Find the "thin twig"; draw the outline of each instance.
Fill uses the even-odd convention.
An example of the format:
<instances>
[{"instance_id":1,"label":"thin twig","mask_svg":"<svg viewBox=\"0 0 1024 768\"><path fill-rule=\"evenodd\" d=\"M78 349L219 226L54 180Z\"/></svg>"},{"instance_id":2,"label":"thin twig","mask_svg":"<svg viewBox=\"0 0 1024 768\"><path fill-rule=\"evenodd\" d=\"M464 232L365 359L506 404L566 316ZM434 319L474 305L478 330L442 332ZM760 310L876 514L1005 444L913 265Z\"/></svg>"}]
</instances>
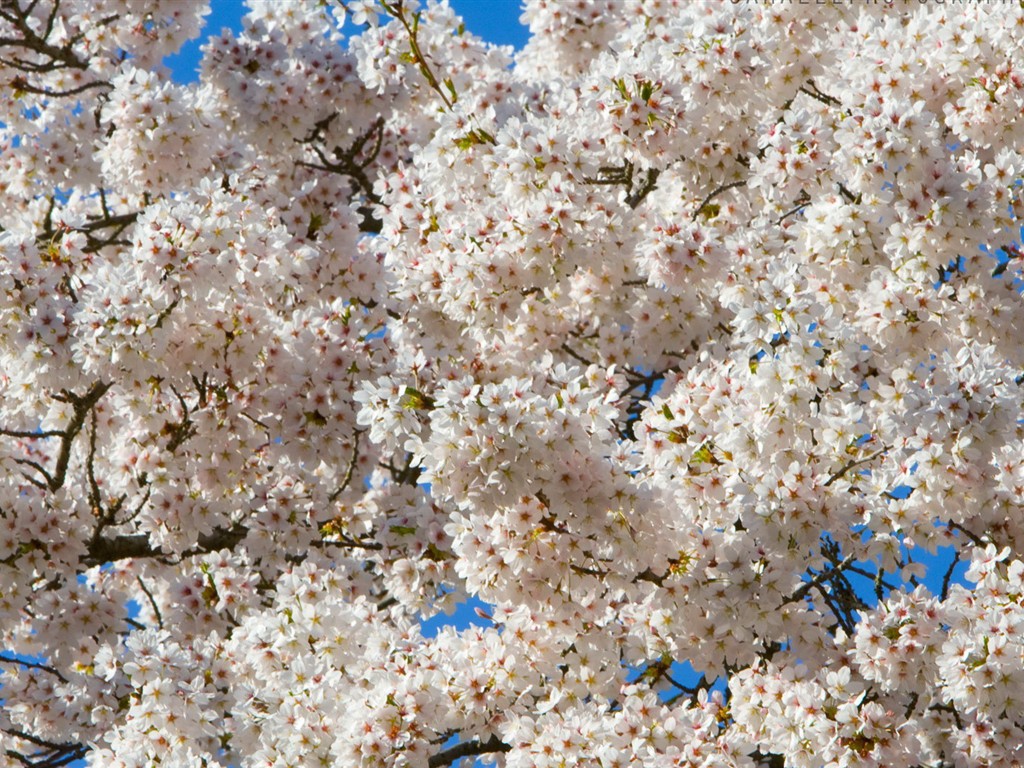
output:
<instances>
[{"instance_id":1,"label":"thin twig","mask_svg":"<svg viewBox=\"0 0 1024 768\"><path fill-rule=\"evenodd\" d=\"M695 221L713 199L724 192L734 188L745 186L747 182L745 180L741 180L723 185L711 192L702 202L692 215L691 221Z\"/></svg>"},{"instance_id":2,"label":"thin twig","mask_svg":"<svg viewBox=\"0 0 1024 768\"><path fill-rule=\"evenodd\" d=\"M947 598L953 574L956 567L960 561L960 552L955 550L953 558L943 578L941 590L940 599L944 601Z\"/></svg>"},{"instance_id":3,"label":"thin twig","mask_svg":"<svg viewBox=\"0 0 1024 768\"><path fill-rule=\"evenodd\" d=\"M136 579L141 589L148 599L151 606L157 619L159 629L163 629L164 625L161 613L153 595L142 580L141 576L137 576Z\"/></svg>"},{"instance_id":4,"label":"thin twig","mask_svg":"<svg viewBox=\"0 0 1024 768\"><path fill-rule=\"evenodd\" d=\"M823 486L828 487L837 480L841 478L852 469L869 462L890 450L891 446L883 446L880 450L869 456L858 460L852 461L843 466L839 471L830 476Z\"/></svg>"},{"instance_id":5,"label":"thin twig","mask_svg":"<svg viewBox=\"0 0 1024 768\"><path fill-rule=\"evenodd\" d=\"M799 601L805 597L813 589L818 589L824 583L838 574L855 560L855 554L850 554L834 567L823 571L815 576L811 581L806 582L800 587L788 598L782 604L786 604Z\"/></svg>"}]
</instances>

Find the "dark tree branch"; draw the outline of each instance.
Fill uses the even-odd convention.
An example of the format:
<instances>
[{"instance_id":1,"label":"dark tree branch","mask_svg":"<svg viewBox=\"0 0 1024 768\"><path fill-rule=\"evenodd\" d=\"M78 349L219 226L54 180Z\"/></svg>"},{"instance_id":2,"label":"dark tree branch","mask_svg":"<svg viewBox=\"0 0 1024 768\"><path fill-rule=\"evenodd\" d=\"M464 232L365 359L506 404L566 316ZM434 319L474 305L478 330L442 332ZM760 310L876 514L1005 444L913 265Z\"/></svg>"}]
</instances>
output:
<instances>
[{"instance_id":1,"label":"dark tree branch","mask_svg":"<svg viewBox=\"0 0 1024 768\"><path fill-rule=\"evenodd\" d=\"M843 477L846 473L855 468L869 462L878 457L886 453L892 447L888 446L883 446L880 450L869 456L861 459L849 462L836 472L829 477L823 485L825 487L831 486L834 482Z\"/></svg>"},{"instance_id":2,"label":"dark tree branch","mask_svg":"<svg viewBox=\"0 0 1024 768\"><path fill-rule=\"evenodd\" d=\"M691 221L695 221L713 199L728 190L739 187L746 186L746 180L739 180L741 181L732 182L718 187L708 195L704 199L698 208L694 212L691 217Z\"/></svg>"},{"instance_id":3,"label":"dark tree branch","mask_svg":"<svg viewBox=\"0 0 1024 768\"><path fill-rule=\"evenodd\" d=\"M566 342L561 345L561 350L584 365L592 365L593 363L574 351Z\"/></svg>"},{"instance_id":4,"label":"dark tree branch","mask_svg":"<svg viewBox=\"0 0 1024 768\"><path fill-rule=\"evenodd\" d=\"M850 204L860 204L862 199L861 195L854 195L845 185L840 182L837 185L839 191L843 198Z\"/></svg>"},{"instance_id":5,"label":"dark tree branch","mask_svg":"<svg viewBox=\"0 0 1024 768\"><path fill-rule=\"evenodd\" d=\"M119 560L134 558L151 558L164 559L176 556L183 558L222 550L235 548L249 532L248 528L239 523L228 529L220 528L211 533L200 536L196 546L182 553L169 553L153 546L147 534L130 534L107 538L99 537L90 544L87 556L83 559L83 563L89 567Z\"/></svg>"},{"instance_id":6,"label":"dark tree branch","mask_svg":"<svg viewBox=\"0 0 1024 768\"><path fill-rule=\"evenodd\" d=\"M0 435L11 437L29 439L45 439L51 437L63 437L65 433L63 430L31 431L15 430L0 429Z\"/></svg>"},{"instance_id":7,"label":"dark tree branch","mask_svg":"<svg viewBox=\"0 0 1024 768\"><path fill-rule=\"evenodd\" d=\"M974 545L981 547L985 546L987 542L980 537L970 531L960 524L953 522L949 522L948 525L951 529L964 534Z\"/></svg>"},{"instance_id":8,"label":"dark tree branch","mask_svg":"<svg viewBox=\"0 0 1024 768\"><path fill-rule=\"evenodd\" d=\"M818 589L821 593L820 587L826 582L838 575L854 561L856 555L850 554L834 567L829 569L824 570L818 574L811 580L803 584L790 596L783 601L783 604L796 602L804 598L813 589Z\"/></svg>"},{"instance_id":9,"label":"dark tree branch","mask_svg":"<svg viewBox=\"0 0 1024 768\"><path fill-rule=\"evenodd\" d=\"M603 186L623 186L626 190L626 196L625 201L631 209L636 209L649 194L656 189L656 183L660 175L661 171L651 168L647 170L643 181L635 190L634 166L630 161L624 161L621 166L603 166L598 169L598 177L583 177L583 181L588 184Z\"/></svg>"},{"instance_id":10,"label":"dark tree branch","mask_svg":"<svg viewBox=\"0 0 1024 768\"><path fill-rule=\"evenodd\" d=\"M344 492L351 482L358 459L359 455L359 438L364 430L355 430L354 435L352 453L346 473L340 486L329 496L329 501L334 502Z\"/></svg>"},{"instance_id":11,"label":"dark tree branch","mask_svg":"<svg viewBox=\"0 0 1024 768\"><path fill-rule=\"evenodd\" d=\"M53 28L59 3L55 2L42 35L34 31L29 21L34 3L22 10L17 3L5 0L0 6L0 17L10 23L22 37L0 37L0 48L26 49L50 60L43 63L33 62L15 57L11 63L17 68L30 73L45 73L67 68L71 68L84 71L89 69L89 62L74 54L73 47L82 37L84 33L72 38L62 46L54 45L46 41ZM111 15L97 21L92 26L106 26L118 19L120 15Z\"/></svg>"},{"instance_id":12,"label":"dark tree branch","mask_svg":"<svg viewBox=\"0 0 1024 768\"><path fill-rule=\"evenodd\" d=\"M46 469L38 463L29 459L15 458L14 462L21 465L30 467L42 475L44 482L32 477L28 474L22 473L25 478L34 485L45 490L52 490L53 479Z\"/></svg>"},{"instance_id":13,"label":"dark tree branch","mask_svg":"<svg viewBox=\"0 0 1024 768\"><path fill-rule=\"evenodd\" d=\"M113 87L110 83L103 81L95 81L62 91L57 91L32 85L23 77L16 77L11 82L11 87L22 92L45 96L51 98L59 98L77 95L91 89L101 88L105 88L109 89Z\"/></svg>"},{"instance_id":14,"label":"dark tree branch","mask_svg":"<svg viewBox=\"0 0 1024 768\"><path fill-rule=\"evenodd\" d=\"M802 200L794 207L776 219L775 224L779 225L789 217L798 213L801 211L809 204L810 200Z\"/></svg>"},{"instance_id":15,"label":"dark tree branch","mask_svg":"<svg viewBox=\"0 0 1024 768\"><path fill-rule=\"evenodd\" d=\"M163 630L164 624L160 610L151 591L147 587L140 576L137 576L136 580L144 594L145 594L152 608L157 619L159 628Z\"/></svg>"},{"instance_id":16,"label":"dark tree branch","mask_svg":"<svg viewBox=\"0 0 1024 768\"><path fill-rule=\"evenodd\" d=\"M3 728L2 732L28 742L41 749L33 755L26 755L11 749L6 750L7 755L32 768L60 768L85 757L89 750L87 746L77 743L58 743L45 740L14 728Z\"/></svg>"},{"instance_id":17,"label":"dark tree branch","mask_svg":"<svg viewBox=\"0 0 1024 768\"><path fill-rule=\"evenodd\" d=\"M656 183L661 171L654 169L648 169L644 180L636 191L628 193L625 200L631 209L636 209L640 204L650 193L656 189Z\"/></svg>"},{"instance_id":18,"label":"dark tree branch","mask_svg":"<svg viewBox=\"0 0 1024 768\"><path fill-rule=\"evenodd\" d=\"M806 86L799 88L800 92L824 103L831 106L839 106L842 104L838 99L823 92L817 87L813 80L808 80Z\"/></svg>"},{"instance_id":19,"label":"dark tree branch","mask_svg":"<svg viewBox=\"0 0 1024 768\"><path fill-rule=\"evenodd\" d=\"M503 753L511 750L511 746L503 742L496 736L492 735L487 741L483 742L476 740L460 743L433 755L428 760L428 768L437 768L448 765L462 758L494 753Z\"/></svg>"},{"instance_id":20,"label":"dark tree branch","mask_svg":"<svg viewBox=\"0 0 1024 768\"><path fill-rule=\"evenodd\" d=\"M955 550L953 558L943 578L941 590L940 599L944 601L948 596L952 578L954 571L960 560L960 552Z\"/></svg>"},{"instance_id":21,"label":"dark tree branch","mask_svg":"<svg viewBox=\"0 0 1024 768\"><path fill-rule=\"evenodd\" d=\"M55 668L49 665L35 662L31 662L17 658L12 658L0 653L0 663L5 663L20 666L29 669L33 669L47 672L55 676L62 682L67 683L66 678Z\"/></svg>"},{"instance_id":22,"label":"dark tree branch","mask_svg":"<svg viewBox=\"0 0 1024 768\"><path fill-rule=\"evenodd\" d=\"M319 164L299 160L298 165L320 171L344 175L352 179L356 190L372 205L380 205L381 199L373 190L373 183L365 170L376 160L382 145L385 125L383 117L378 117L370 127L347 148L335 147L332 152L334 159L329 159L322 148L316 143L324 139L324 133L336 115L333 115L318 122L310 133L302 140L318 158ZM374 217L370 205L364 205L358 211L364 216L360 229L366 232L380 232L381 222ZM364 150L372 138L374 146L362 157Z\"/></svg>"},{"instance_id":23,"label":"dark tree branch","mask_svg":"<svg viewBox=\"0 0 1024 768\"><path fill-rule=\"evenodd\" d=\"M110 389L110 383L98 382L85 395L79 396L67 390L63 390L59 395L54 395L55 399L72 404L74 409L72 419L64 431L55 469L48 481L49 489L55 491L62 487L64 483L71 453L73 441L83 427L87 416L106 392Z\"/></svg>"}]
</instances>

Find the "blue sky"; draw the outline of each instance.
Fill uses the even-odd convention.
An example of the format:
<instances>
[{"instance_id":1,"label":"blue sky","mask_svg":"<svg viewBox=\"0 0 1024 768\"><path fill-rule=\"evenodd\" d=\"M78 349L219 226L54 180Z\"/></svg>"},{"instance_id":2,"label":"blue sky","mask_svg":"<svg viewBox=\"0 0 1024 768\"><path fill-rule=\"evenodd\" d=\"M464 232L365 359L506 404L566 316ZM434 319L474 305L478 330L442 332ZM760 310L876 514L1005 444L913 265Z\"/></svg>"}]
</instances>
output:
<instances>
[{"instance_id":1,"label":"blue sky","mask_svg":"<svg viewBox=\"0 0 1024 768\"><path fill-rule=\"evenodd\" d=\"M469 31L490 42L522 48L527 40L529 30L518 21L521 14L520 0L450 0L450 4L463 19ZM166 60L178 82L189 82L197 79L197 67L201 57L200 48L211 35L217 34L225 27L239 29L241 19L245 12L245 3L241 0L211 0L212 13L206 18L206 26L199 38L188 43L179 54Z\"/></svg>"}]
</instances>

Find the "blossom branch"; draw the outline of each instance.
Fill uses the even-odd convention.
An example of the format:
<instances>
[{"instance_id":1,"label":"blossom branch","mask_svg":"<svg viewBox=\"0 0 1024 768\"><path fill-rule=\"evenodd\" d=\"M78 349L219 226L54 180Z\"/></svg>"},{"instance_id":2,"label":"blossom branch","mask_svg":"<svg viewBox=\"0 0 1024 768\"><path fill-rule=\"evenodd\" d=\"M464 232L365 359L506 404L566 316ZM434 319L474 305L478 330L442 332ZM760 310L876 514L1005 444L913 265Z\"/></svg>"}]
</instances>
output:
<instances>
[{"instance_id":1,"label":"blossom branch","mask_svg":"<svg viewBox=\"0 0 1024 768\"><path fill-rule=\"evenodd\" d=\"M17 91L39 95L46 96L50 98L60 98L78 95L92 89L103 88L111 89L113 87L110 83L103 81L93 81L76 87L61 91L55 91L51 89L40 87L30 84L26 78L18 76L11 81L11 86Z\"/></svg>"},{"instance_id":2,"label":"blossom branch","mask_svg":"<svg viewBox=\"0 0 1024 768\"><path fill-rule=\"evenodd\" d=\"M17 59L4 62L17 68L36 73L44 73L63 68L88 69L88 63L74 54L71 47L84 35L79 35L73 38L63 47L58 47L47 42L59 3L55 3L49 22L43 35L37 34L29 23L30 9L22 11L17 4L5 3L0 8L0 18L10 22L22 36L21 38L0 38L0 48L18 47L27 49L50 59L46 64L40 64ZM107 25L120 17L114 15L100 21L100 25Z\"/></svg>"},{"instance_id":3,"label":"blossom branch","mask_svg":"<svg viewBox=\"0 0 1024 768\"><path fill-rule=\"evenodd\" d=\"M38 670L47 672L55 676L63 682L67 682L66 678L55 668L49 665L40 663L27 661L22 659L9 657L0 653L0 663L13 664L25 668Z\"/></svg>"},{"instance_id":4,"label":"blossom branch","mask_svg":"<svg viewBox=\"0 0 1024 768\"><path fill-rule=\"evenodd\" d=\"M809 196L804 191L798 199L797 204L792 208L780 216L775 222L776 225L781 225L783 221L803 210L811 201Z\"/></svg>"},{"instance_id":5,"label":"blossom branch","mask_svg":"<svg viewBox=\"0 0 1024 768\"><path fill-rule=\"evenodd\" d=\"M59 768L81 759L88 753L89 747L79 743L62 743L52 742L13 728L2 728L3 732L41 748L40 752L30 755L26 755L12 749L5 750L8 756L31 768Z\"/></svg>"},{"instance_id":6,"label":"blossom branch","mask_svg":"<svg viewBox=\"0 0 1024 768\"><path fill-rule=\"evenodd\" d=\"M414 13L411 24L405 14L405 9L401 0L391 3L381 0L381 6L404 27L409 38L411 56L429 85L441 98L447 109L451 110L454 105L455 92L453 87L449 85L452 97L444 93L440 83L431 68L419 45L418 32L420 13ZM446 84L450 84L450 80L446 80Z\"/></svg>"},{"instance_id":7,"label":"blossom branch","mask_svg":"<svg viewBox=\"0 0 1024 768\"><path fill-rule=\"evenodd\" d=\"M980 537L969 530L962 525L951 520L948 525L951 529L964 534L976 546L983 547L988 543L984 537Z\"/></svg>"}]
</instances>

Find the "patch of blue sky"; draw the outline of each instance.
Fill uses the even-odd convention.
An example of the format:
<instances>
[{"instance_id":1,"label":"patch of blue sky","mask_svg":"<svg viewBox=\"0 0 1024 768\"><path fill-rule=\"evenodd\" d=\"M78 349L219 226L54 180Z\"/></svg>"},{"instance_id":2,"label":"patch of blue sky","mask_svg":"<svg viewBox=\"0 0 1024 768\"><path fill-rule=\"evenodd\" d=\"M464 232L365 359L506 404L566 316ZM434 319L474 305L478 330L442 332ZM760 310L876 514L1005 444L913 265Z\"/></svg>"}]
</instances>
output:
<instances>
[{"instance_id":1,"label":"patch of blue sky","mask_svg":"<svg viewBox=\"0 0 1024 768\"><path fill-rule=\"evenodd\" d=\"M528 29L518 20L521 14L520 0L451 0L451 6L458 15L462 17L467 30L489 42L500 45L509 45L518 50L524 46L528 39ZM202 49L211 35L216 35L226 28L236 32L242 29L242 20L247 10L246 4L240 0L213 0L210 13L205 20L205 26L199 37L186 43L178 53L165 59L164 64L169 67L175 80L180 83L192 83L198 80ZM358 28L347 22L341 31L347 35L358 34ZM286 3L295 0L279 0Z\"/></svg>"},{"instance_id":2,"label":"patch of blue sky","mask_svg":"<svg viewBox=\"0 0 1024 768\"><path fill-rule=\"evenodd\" d=\"M491 606L475 597L471 597L456 606L453 612L449 614L441 613L424 620L420 624L420 631L425 638L434 638L444 627L451 627L460 632L473 627L487 627L492 625L491 621L480 614L490 614Z\"/></svg>"}]
</instances>

